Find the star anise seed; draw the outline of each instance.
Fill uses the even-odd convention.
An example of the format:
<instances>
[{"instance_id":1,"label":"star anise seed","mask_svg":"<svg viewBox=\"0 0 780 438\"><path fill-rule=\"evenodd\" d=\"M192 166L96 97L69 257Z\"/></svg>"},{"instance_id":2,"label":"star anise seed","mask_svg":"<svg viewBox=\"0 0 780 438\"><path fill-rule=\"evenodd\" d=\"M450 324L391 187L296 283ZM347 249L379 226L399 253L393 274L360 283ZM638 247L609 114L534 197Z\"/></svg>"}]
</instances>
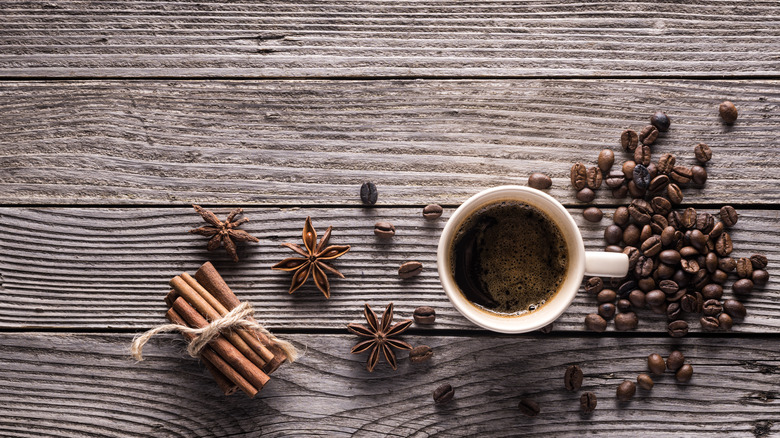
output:
<instances>
[{"instance_id":1,"label":"star anise seed","mask_svg":"<svg viewBox=\"0 0 780 438\"><path fill-rule=\"evenodd\" d=\"M356 344L351 350L352 355L371 350L367 360L366 367L369 372L373 372L379 360L380 349L393 370L397 370L397 362L395 354L392 348L411 350L412 346L406 342L393 338L408 329L412 323L411 319L402 321L392 326L393 314L393 303L389 303L382 316L380 323L375 312L366 303L364 309L364 315L368 323L368 327L360 324L351 323L347 325L349 331L361 337L370 338Z\"/></svg>"},{"instance_id":2,"label":"star anise seed","mask_svg":"<svg viewBox=\"0 0 780 438\"><path fill-rule=\"evenodd\" d=\"M330 287L326 272L333 274L344 279L344 275L324 262L326 260L332 260L345 254L351 247L347 245L336 245L326 246L331 235L332 227L328 228L318 244L316 232L311 222L311 218L307 216L302 235L305 249L296 244L288 243L281 244L303 257L297 257L287 258L276 264L271 268L276 270L293 271L293 276L289 293L293 293L305 283L311 274L318 289L328 298L330 297Z\"/></svg>"},{"instance_id":3,"label":"star anise seed","mask_svg":"<svg viewBox=\"0 0 780 438\"><path fill-rule=\"evenodd\" d=\"M243 212L243 208L236 208L230 212L224 223L218 219L214 213L204 209L198 205L193 205L194 208L210 226L205 226L195 229L190 230L190 233L202 235L210 238L206 248L210 251L217 249L222 245L235 263L239 260L236 250L235 241L244 241L259 242L259 240L245 231L236 228L249 220L246 216L234 221L235 217Z\"/></svg>"}]
</instances>

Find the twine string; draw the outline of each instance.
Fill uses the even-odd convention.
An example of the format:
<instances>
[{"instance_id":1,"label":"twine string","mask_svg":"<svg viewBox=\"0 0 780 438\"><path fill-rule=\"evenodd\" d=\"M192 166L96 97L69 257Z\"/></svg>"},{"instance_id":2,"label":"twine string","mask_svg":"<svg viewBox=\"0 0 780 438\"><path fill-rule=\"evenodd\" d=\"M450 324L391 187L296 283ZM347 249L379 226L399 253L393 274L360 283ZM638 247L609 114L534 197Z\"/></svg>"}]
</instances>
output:
<instances>
[{"instance_id":1,"label":"twine string","mask_svg":"<svg viewBox=\"0 0 780 438\"><path fill-rule=\"evenodd\" d=\"M289 342L278 338L260 324L247 318L253 317L254 310L249 303L244 302L220 318L213 321L208 325L202 328L192 328L182 325L170 323L161 325L135 337L131 346L132 356L139 361L143 361L142 350L145 344L154 336L160 333L171 332L177 332L195 335L196 337L187 347L188 354L194 358L198 358L201 351L215 338L225 331L241 328L254 330L264 335L284 352L289 362L294 362L299 356L297 349Z\"/></svg>"}]
</instances>

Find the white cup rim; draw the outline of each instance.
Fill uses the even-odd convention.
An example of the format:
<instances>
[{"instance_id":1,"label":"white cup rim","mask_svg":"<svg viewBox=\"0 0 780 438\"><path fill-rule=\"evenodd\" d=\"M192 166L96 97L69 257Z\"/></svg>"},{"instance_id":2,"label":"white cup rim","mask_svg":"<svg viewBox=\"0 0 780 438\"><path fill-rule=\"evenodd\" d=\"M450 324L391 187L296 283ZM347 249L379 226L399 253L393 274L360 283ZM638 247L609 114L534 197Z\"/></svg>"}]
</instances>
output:
<instances>
[{"instance_id":1,"label":"white cup rim","mask_svg":"<svg viewBox=\"0 0 780 438\"><path fill-rule=\"evenodd\" d=\"M440 281L451 303L461 314L473 323L483 328L496 332L512 334L529 332L542 328L555 320L566 311L574 299L580 287L585 271L585 250L583 240L577 224L562 204L551 196L539 190L524 186L514 185L505 185L484 190L472 196L459 207L450 217L440 237L437 252L437 264ZM564 235L569 254L568 267L564 282L554 297L538 309L530 313L516 316L500 316L478 308L468 301L458 287L451 273L449 262L452 239L457 229L466 217L484 205L503 199L510 199L530 204L545 212L558 226Z\"/></svg>"}]
</instances>

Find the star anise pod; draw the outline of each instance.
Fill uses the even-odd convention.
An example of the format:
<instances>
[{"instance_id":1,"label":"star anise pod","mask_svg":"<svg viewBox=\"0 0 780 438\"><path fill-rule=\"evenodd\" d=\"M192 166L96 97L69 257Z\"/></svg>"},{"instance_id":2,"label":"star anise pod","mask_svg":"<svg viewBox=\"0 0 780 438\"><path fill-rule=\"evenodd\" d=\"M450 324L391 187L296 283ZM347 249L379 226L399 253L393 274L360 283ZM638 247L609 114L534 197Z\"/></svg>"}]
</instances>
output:
<instances>
[{"instance_id":1,"label":"star anise pod","mask_svg":"<svg viewBox=\"0 0 780 438\"><path fill-rule=\"evenodd\" d=\"M391 347L406 350L412 350L411 344L392 338L402 333L412 324L412 320L405 320L393 325L393 303L389 303L385 310L380 323L375 312L365 303L364 315L368 323L369 327L359 324L351 323L347 325L349 331L359 336L369 338L356 344L351 350L352 355L371 349L366 365L368 371L372 372L378 363L380 350L393 370L397 369L396 357Z\"/></svg>"},{"instance_id":2,"label":"star anise pod","mask_svg":"<svg viewBox=\"0 0 780 438\"><path fill-rule=\"evenodd\" d=\"M238 262L239 258L236 252L236 248L235 241L246 241L259 242L259 240L245 231L236 228L249 220L246 216L234 221L235 217L243 212L243 208L236 208L230 212L225 222L220 221L213 212L204 209L198 205L193 205L194 208L210 226L205 226L195 229L190 230L190 233L198 234L211 238L206 246L209 251L217 249L221 244L232 258L234 262Z\"/></svg>"},{"instance_id":3,"label":"star anise pod","mask_svg":"<svg viewBox=\"0 0 780 438\"><path fill-rule=\"evenodd\" d=\"M302 234L305 250L296 244L288 243L281 244L304 257L297 257L287 258L274 265L273 270L294 271L289 293L292 293L303 285L311 274L318 289L328 298L330 297L330 287L326 271L344 279L344 275L323 261L332 260L345 254L351 247L347 245L336 245L326 246L331 235L332 227L328 228L318 244L316 232L311 222L311 218L307 217Z\"/></svg>"}]
</instances>

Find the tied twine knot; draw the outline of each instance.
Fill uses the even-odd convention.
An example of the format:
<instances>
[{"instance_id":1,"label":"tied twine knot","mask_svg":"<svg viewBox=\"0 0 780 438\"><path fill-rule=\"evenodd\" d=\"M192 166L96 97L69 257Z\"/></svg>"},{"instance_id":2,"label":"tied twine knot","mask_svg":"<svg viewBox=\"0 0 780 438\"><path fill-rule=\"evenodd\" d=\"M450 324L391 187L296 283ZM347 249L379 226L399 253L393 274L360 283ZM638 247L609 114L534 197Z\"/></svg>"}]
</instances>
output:
<instances>
[{"instance_id":1,"label":"tied twine knot","mask_svg":"<svg viewBox=\"0 0 780 438\"><path fill-rule=\"evenodd\" d=\"M143 361L142 350L145 344L154 336L160 333L177 331L181 333L187 333L197 336L187 347L188 354L194 358L198 358L201 351L215 338L225 331L241 328L254 330L266 336L285 353L289 362L294 362L299 356L297 349L289 342L279 339L257 322L251 321L247 318L253 317L254 310L249 303L244 302L220 318L213 321L208 325L202 328L192 328L182 325L170 323L161 325L135 337L131 346L132 356L139 361Z\"/></svg>"}]
</instances>

